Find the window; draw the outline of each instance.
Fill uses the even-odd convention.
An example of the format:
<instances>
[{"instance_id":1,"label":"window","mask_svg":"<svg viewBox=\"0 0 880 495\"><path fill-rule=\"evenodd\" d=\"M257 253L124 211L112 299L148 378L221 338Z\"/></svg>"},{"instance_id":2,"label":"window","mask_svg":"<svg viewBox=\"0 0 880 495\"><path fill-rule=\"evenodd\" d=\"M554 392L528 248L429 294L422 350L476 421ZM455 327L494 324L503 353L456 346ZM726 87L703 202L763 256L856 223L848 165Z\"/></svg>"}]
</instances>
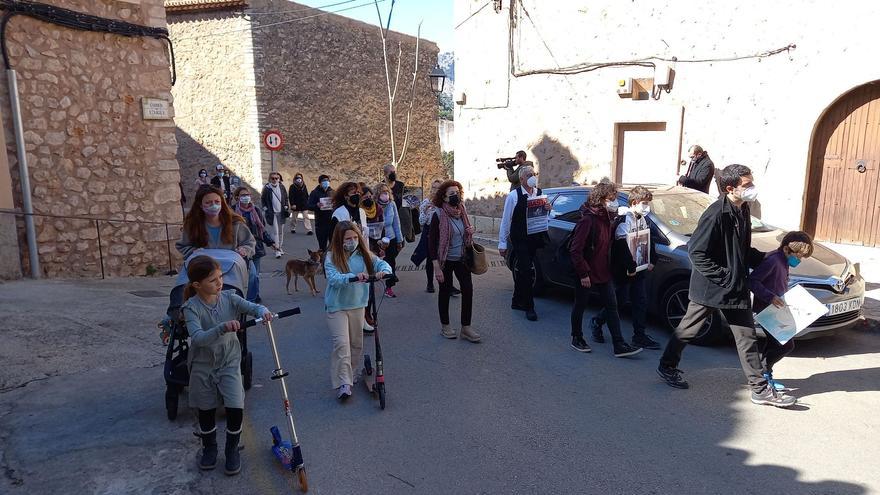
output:
<instances>
[{"instance_id":1,"label":"window","mask_svg":"<svg viewBox=\"0 0 880 495\"><path fill-rule=\"evenodd\" d=\"M581 218L580 208L587 199L587 191L577 191L573 192L561 193L552 203L552 208L550 214L550 219L560 220L575 223Z\"/></svg>"}]
</instances>

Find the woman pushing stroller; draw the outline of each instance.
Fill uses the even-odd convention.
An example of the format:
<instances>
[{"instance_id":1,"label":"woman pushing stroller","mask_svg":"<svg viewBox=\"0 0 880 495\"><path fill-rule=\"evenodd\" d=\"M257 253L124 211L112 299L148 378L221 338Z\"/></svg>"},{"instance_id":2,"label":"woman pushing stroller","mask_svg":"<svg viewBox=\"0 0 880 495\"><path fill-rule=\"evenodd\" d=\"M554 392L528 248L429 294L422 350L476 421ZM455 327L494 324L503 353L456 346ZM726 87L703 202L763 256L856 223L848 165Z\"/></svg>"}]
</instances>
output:
<instances>
[{"instance_id":1,"label":"woman pushing stroller","mask_svg":"<svg viewBox=\"0 0 880 495\"><path fill-rule=\"evenodd\" d=\"M245 313L271 322L273 315L266 307L251 303L236 294L234 290L223 290L223 277L219 263L209 256L199 255L190 260L187 269L188 282L184 294L185 303L181 307L190 337L191 345L189 356L189 405L198 409L199 432L203 445L202 453L198 463L200 469L209 470L216 466L218 447L216 437L216 408L222 404L225 408L227 418L225 452L225 474L230 475L238 474L242 468L238 446L242 428L244 400L244 390L240 364L241 360L241 346L235 334L240 330L239 315Z\"/></svg>"}]
</instances>

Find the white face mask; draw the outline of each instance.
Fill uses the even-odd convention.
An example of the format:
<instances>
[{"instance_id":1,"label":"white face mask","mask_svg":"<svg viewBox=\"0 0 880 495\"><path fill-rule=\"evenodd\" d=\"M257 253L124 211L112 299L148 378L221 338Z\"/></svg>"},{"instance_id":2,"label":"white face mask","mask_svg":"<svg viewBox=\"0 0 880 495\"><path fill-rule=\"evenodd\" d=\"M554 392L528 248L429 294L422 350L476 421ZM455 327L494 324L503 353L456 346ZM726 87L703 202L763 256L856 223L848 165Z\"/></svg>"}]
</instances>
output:
<instances>
[{"instance_id":1,"label":"white face mask","mask_svg":"<svg viewBox=\"0 0 880 495\"><path fill-rule=\"evenodd\" d=\"M637 214L643 216L647 216L651 210L650 205L642 203L640 203L633 206L631 210Z\"/></svg>"},{"instance_id":2,"label":"white face mask","mask_svg":"<svg viewBox=\"0 0 880 495\"><path fill-rule=\"evenodd\" d=\"M527 179L527 185L531 188L536 188L538 183L537 177L536 176L532 176Z\"/></svg>"},{"instance_id":3,"label":"white face mask","mask_svg":"<svg viewBox=\"0 0 880 495\"><path fill-rule=\"evenodd\" d=\"M758 193L758 189L755 185L751 185L751 186L744 190L741 194L741 199L746 202L753 202L757 200Z\"/></svg>"},{"instance_id":4,"label":"white face mask","mask_svg":"<svg viewBox=\"0 0 880 495\"><path fill-rule=\"evenodd\" d=\"M355 251L357 249L358 245L358 240L356 239L349 239L343 241L343 247L345 251L351 253Z\"/></svg>"},{"instance_id":5,"label":"white face mask","mask_svg":"<svg viewBox=\"0 0 880 495\"><path fill-rule=\"evenodd\" d=\"M619 204L616 200L612 200L614 201L606 201L605 204L606 208L609 212L616 213L618 212Z\"/></svg>"}]
</instances>

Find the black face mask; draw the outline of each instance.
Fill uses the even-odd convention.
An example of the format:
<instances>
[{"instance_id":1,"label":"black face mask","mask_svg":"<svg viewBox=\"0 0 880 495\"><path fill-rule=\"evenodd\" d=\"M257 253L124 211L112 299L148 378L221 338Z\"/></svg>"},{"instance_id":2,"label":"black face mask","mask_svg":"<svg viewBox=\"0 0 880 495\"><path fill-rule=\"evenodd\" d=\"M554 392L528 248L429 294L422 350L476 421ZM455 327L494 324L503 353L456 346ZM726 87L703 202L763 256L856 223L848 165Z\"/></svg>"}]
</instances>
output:
<instances>
[{"instance_id":1,"label":"black face mask","mask_svg":"<svg viewBox=\"0 0 880 495\"><path fill-rule=\"evenodd\" d=\"M370 198L368 198L363 200L363 206L370 208L372 207L374 203L372 199Z\"/></svg>"},{"instance_id":2,"label":"black face mask","mask_svg":"<svg viewBox=\"0 0 880 495\"><path fill-rule=\"evenodd\" d=\"M389 181L393 182L397 180L397 177L395 172L393 172L388 175L388 177Z\"/></svg>"},{"instance_id":3,"label":"black face mask","mask_svg":"<svg viewBox=\"0 0 880 495\"><path fill-rule=\"evenodd\" d=\"M454 207L459 205L460 203L460 198L458 194L451 196L448 199L448 203L452 206Z\"/></svg>"},{"instance_id":4,"label":"black face mask","mask_svg":"<svg viewBox=\"0 0 880 495\"><path fill-rule=\"evenodd\" d=\"M350 196L349 195L348 201L351 206L358 206L358 205L360 201L360 195L358 194L354 194Z\"/></svg>"}]
</instances>

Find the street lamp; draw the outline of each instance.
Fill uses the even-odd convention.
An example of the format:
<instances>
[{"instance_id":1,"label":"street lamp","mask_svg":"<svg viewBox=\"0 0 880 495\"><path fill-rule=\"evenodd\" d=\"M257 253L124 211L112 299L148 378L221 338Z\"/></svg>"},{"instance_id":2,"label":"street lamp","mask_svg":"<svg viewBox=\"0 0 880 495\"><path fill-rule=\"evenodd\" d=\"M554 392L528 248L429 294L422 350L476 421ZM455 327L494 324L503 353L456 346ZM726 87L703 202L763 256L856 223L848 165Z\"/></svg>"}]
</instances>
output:
<instances>
[{"instance_id":1,"label":"street lamp","mask_svg":"<svg viewBox=\"0 0 880 495\"><path fill-rule=\"evenodd\" d=\"M428 75L430 84L431 90L437 98L442 93L444 88L446 76L443 70L438 66L440 65L435 65L430 74Z\"/></svg>"}]
</instances>

